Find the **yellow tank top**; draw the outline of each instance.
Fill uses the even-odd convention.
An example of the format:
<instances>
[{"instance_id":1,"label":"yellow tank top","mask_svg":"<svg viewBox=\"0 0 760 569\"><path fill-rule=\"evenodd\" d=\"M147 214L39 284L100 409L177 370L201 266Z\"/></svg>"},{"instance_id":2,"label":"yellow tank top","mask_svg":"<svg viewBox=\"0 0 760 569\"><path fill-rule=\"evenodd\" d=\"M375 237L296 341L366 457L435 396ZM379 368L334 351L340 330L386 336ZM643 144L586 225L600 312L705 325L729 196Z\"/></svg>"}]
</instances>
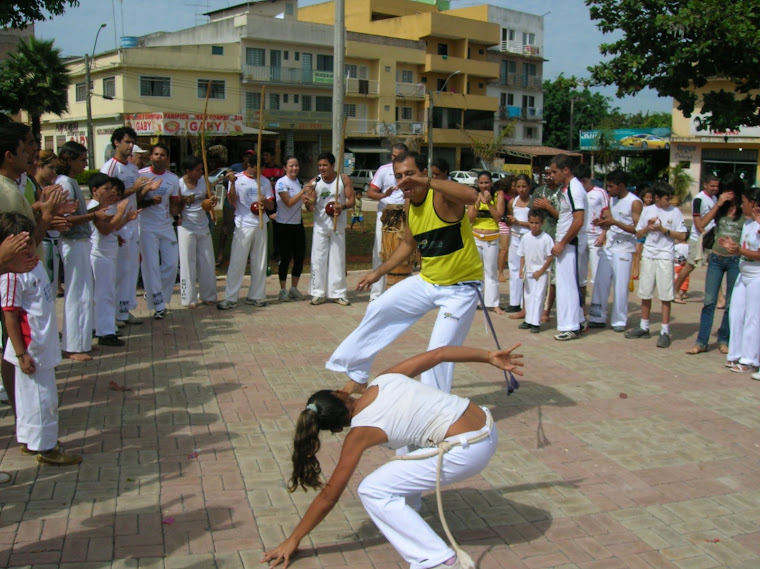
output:
<instances>
[{"instance_id":1,"label":"yellow tank top","mask_svg":"<svg viewBox=\"0 0 760 569\"><path fill-rule=\"evenodd\" d=\"M483 265L475 245L471 226L463 209L461 220L451 223L441 220L435 209L433 201L434 191L429 189L423 203L418 206L410 203L409 212L409 228L419 247L422 259L421 276L424 280L432 284L446 286L466 281L483 280Z\"/></svg>"},{"instance_id":2,"label":"yellow tank top","mask_svg":"<svg viewBox=\"0 0 760 569\"><path fill-rule=\"evenodd\" d=\"M479 205L477 214L475 219L472 223L472 229L476 231L486 231L490 230L497 231L499 230L498 224L491 215L487 204L481 203ZM491 203L495 208L495 199Z\"/></svg>"}]
</instances>

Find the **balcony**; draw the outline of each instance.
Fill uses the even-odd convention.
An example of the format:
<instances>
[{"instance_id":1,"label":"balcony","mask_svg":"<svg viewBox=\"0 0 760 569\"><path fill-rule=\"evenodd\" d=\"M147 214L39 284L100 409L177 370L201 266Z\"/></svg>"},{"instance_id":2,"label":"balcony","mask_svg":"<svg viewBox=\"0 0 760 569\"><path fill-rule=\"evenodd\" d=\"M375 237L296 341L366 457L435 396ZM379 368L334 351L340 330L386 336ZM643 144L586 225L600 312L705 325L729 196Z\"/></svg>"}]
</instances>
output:
<instances>
[{"instance_id":1,"label":"balcony","mask_svg":"<svg viewBox=\"0 0 760 569\"><path fill-rule=\"evenodd\" d=\"M511 106L499 107L498 116L499 120L509 120L520 119L522 115L522 111L521 107L517 106Z\"/></svg>"},{"instance_id":2,"label":"balcony","mask_svg":"<svg viewBox=\"0 0 760 569\"><path fill-rule=\"evenodd\" d=\"M425 132L425 126L423 122L415 121L403 121L385 122L374 120L355 118L348 118L346 121L346 135L355 136L370 136L374 137L378 136L415 135L423 135Z\"/></svg>"},{"instance_id":3,"label":"balcony","mask_svg":"<svg viewBox=\"0 0 760 569\"><path fill-rule=\"evenodd\" d=\"M304 111L284 111L264 109L264 128L273 128L297 130L330 130L332 127L332 112ZM245 116L246 124L252 127L258 127L259 121L259 110L249 108L245 110Z\"/></svg>"},{"instance_id":4,"label":"balcony","mask_svg":"<svg viewBox=\"0 0 760 569\"><path fill-rule=\"evenodd\" d=\"M543 120L543 109L539 108L531 107L522 107L521 110L521 118L524 120L536 120L538 121Z\"/></svg>"},{"instance_id":5,"label":"balcony","mask_svg":"<svg viewBox=\"0 0 760 569\"><path fill-rule=\"evenodd\" d=\"M527 107L511 106L499 107L498 114L498 120L527 120L531 121L534 120L538 121L543 120L543 108Z\"/></svg>"},{"instance_id":6,"label":"balcony","mask_svg":"<svg viewBox=\"0 0 760 569\"><path fill-rule=\"evenodd\" d=\"M455 93L446 91L444 92L438 92L433 95L434 103L435 107L462 109L471 110L483 110L495 112L498 110L498 98L490 96Z\"/></svg>"},{"instance_id":7,"label":"balcony","mask_svg":"<svg viewBox=\"0 0 760 569\"><path fill-rule=\"evenodd\" d=\"M350 78L346 78L346 94L353 95L362 95L377 96L379 92L379 81L373 80L358 79L348 77Z\"/></svg>"},{"instance_id":8,"label":"balcony","mask_svg":"<svg viewBox=\"0 0 760 569\"><path fill-rule=\"evenodd\" d=\"M542 90L543 86L542 78L537 76L531 76L512 74L510 74L505 77L499 77L499 85L528 90L534 90L532 91Z\"/></svg>"},{"instance_id":9,"label":"balcony","mask_svg":"<svg viewBox=\"0 0 760 569\"><path fill-rule=\"evenodd\" d=\"M396 83L396 96L399 98L424 99L425 95L425 84L419 83Z\"/></svg>"},{"instance_id":10,"label":"balcony","mask_svg":"<svg viewBox=\"0 0 760 569\"><path fill-rule=\"evenodd\" d=\"M462 71L470 76L495 79L499 77L499 64L494 62L485 61L438 55L426 54L424 73L436 73L448 75L456 71Z\"/></svg>"},{"instance_id":11,"label":"balcony","mask_svg":"<svg viewBox=\"0 0 760 569\"><path fill-rule=\"evenodd\" d=\"M540 46L525 44L513 41L502 41L500 45L500 51L505 52L534 57L541 57L542 48Z\"/></svg>"},{"instance_id":12,"label":"balcony","mask_svg":"<svg viewBox=\"0 0 760 569\"><path fill-rule=\"evenodd\" d=\"M333 81L333 72L319 71L311 69L243 65L242 72L242 77L244 82L281 84L286 85L296 85L332 87Z\"/></svg>"}]
</instances>

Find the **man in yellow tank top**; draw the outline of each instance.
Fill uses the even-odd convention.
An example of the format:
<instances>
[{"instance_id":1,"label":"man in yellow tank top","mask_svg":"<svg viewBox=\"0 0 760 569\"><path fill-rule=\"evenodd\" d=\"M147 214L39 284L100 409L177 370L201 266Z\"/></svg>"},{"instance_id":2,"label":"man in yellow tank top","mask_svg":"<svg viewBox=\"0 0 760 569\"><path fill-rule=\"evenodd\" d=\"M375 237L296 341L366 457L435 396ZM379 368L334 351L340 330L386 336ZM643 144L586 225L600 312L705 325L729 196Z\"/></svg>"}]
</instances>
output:
<instances>
[{"instance_id":1,"label":"man in yellow tank top","mask_svg":"<svg viewBox=\"0 0 760 569\"><path fill-rule=\"evenodd\" d=\"M425 157L415 152L406 152L397 157L393 163L396 180L407 201L408 221L404 239L388 260L364 277L357 286L357 290L368 290L371 285L410 256L416 247L420 249L422 261L421 272L396 284L370 303L362 322L338 347L326 364L327 369L346 373L350 380L343 389L349 393L363 390L368 380L371 366L376 354L429 311L438 308L439 313L432 331L428 349L462 344L472 323L478 298L477 291L483 278L483 265L475 246L470 223L465 213L465 207L478 199L476 190L449 180L432 179L428 177ZM422 374L421 382L450 392L454 363L443 363Z\"/></svg>"}]
</instances>

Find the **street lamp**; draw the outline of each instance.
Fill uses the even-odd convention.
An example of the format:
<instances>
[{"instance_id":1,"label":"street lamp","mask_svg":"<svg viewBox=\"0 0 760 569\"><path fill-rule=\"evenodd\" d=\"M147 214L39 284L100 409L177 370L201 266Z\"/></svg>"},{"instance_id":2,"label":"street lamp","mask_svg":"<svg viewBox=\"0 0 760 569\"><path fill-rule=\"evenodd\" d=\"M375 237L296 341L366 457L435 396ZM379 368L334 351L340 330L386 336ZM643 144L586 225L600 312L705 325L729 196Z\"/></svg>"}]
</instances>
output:
<instances>
[{"instance_id":1,"label":"street lamp","mask_svg":"<svg viewBox=\"0 0 760 569\"><path fill-rule=\"evenodd\" d=\"M569 129L568 148L569 152L573 150L574 134L574 106L576 101L580 101L582 97L570 97L570 114Z\"/></svg>"},{"instance_id":2,"label":"street lamp","mask_svg":"<svg viewBox=\"0 0 760 569\"><path fill-rule=\"evenodd\" d=\"M447 77L439 91L437 96L433 97L433 91L428 90L429 101L428 114L428 177L432 177L433 146L433 111L435 103L440 93L444 91L450 79L456 75L461 74L463 71L457 70L452 73Z\"/></svg>"},{"instance_id":3,"label":"street lamp","mask_svg":"<svg viewBox=\"0 0 760 569\"><path fill-rule=\"evenodd\" d=\"M88 165L89 169L95 169L94 156L94 135L91 102L91 98L90 59L89 55L85 52L85 76L86 98L87 132ZM96 34L92 52L92 56L94 56L99 35L101 31L107 24L103 22L98 29Z\"/></svg>"}]
</instances>

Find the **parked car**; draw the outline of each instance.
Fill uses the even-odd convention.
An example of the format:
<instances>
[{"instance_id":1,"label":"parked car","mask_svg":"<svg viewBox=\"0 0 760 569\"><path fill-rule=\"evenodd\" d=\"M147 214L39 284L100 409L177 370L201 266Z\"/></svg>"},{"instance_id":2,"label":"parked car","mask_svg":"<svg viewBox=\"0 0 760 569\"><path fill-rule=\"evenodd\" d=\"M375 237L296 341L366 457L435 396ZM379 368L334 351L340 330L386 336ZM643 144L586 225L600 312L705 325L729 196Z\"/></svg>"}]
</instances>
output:
<instances>
[{"instance_id":1,"label":"parked car","mask_svg":"<svg viewBox=\"0 0 760 569\"><path fill-rule=\"evenodd\" d=\"M493 184L506 177L508 175L504 172L490 172Z\"/></svg>"},{"instance_id":2,"label":"parked car","mask_svg":"<svg viewBox=\"0 0 760 569\"><path fill-rule=\"evenodd\" d=\"M619 145L622 147L628 147L644 149L654 148L661 149L669 149L670 147L669 140L650 134L643 134L643 133L625 137L620 140Z\"/></svg>"},{"instance_id":3,"label":"parked car","mask_svg":"<svg viewBox=\"0 0 760 569\"><path fill-rule=\"evenodd\" d=\"M349 177L355 189L361 189L365 195L366 194L370 183L374 177L375 173L375 170L369 169L360 169L355 171Z\"/></svg>"},{"instance_id":4,"label":"parked car","mask_svg":"<svg viewBox=\"0 0 760 569\"><path fill-rule=\"evenodd\" d=\"M477 183L478 173L474 171L451 171L450 176L452 180L462 184L467 185L474 187L477 187Z\"/></svg>"}]
</instances>

